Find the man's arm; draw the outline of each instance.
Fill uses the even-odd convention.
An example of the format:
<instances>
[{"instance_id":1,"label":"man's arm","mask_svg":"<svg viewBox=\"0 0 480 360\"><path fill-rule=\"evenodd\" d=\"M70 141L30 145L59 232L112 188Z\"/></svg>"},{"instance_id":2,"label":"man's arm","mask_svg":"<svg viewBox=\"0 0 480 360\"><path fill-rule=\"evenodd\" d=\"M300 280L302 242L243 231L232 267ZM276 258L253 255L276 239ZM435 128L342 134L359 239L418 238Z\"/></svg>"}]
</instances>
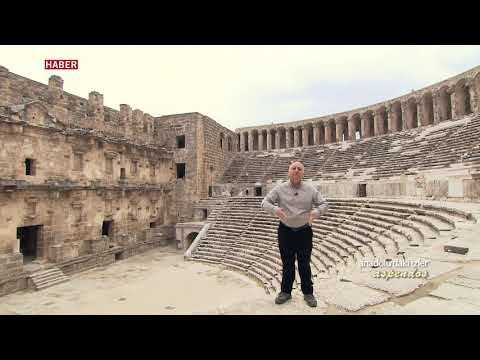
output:
<instances>
[{"instance_id":1,"label":"man's arm","mask_svg":"<svg viewBox=\"0 0 480 360\"><path fill-rule=\"evenodd\" d=\"M274 215L276 215L276 211L280 208L278 206L274 205L278 201L279 197L277 190L278 184L276 187L269 192L263 200L261 204L261 206L265 211L269 212Z\"/></svg>"},{"instance_id":2,"label":"man's arm","mask_svg":"<svg viewBox=\"0 0 480 360\"><path fill-rule=\"evenodd\" d=\"M311 216L314 218L318 218L328 210L328 205L326 201L315 187L314 190L312 202L312 207Z\"/></svg>"}]
</instances>

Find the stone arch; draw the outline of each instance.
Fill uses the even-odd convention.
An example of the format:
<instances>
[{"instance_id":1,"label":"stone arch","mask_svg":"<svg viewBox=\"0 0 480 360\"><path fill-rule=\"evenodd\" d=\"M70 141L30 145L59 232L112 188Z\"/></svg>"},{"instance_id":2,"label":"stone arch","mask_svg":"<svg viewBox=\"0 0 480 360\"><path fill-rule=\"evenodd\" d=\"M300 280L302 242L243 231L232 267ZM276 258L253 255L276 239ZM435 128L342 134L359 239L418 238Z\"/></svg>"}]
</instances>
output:
<instances>
[{"instance_id":1,"label":"stone arch","mask_svg":"<svg viewBox=\"0 0 480 360\"><path fill-rule=\"evenodd\" d=\"M319 139L318 143L321 144L325 144L325 128L324 123L320 121L321 122L317 122L317 124L318 130L317 130L319 134Z\"/></svg>"},{"instance_id":2,"label":"stone arch","mask_svg":"<svg viewBox=\"0 0 480 360\"><path fill-rule=\"evenodd\" d=\"M286 138L289 139L289 143L286 145L289 147L294 147L294 128L292 127L288 127L286 130Z\"/></svg>"},{"instance_id":3,"label":"stone arch","mask_svg":"<svg viewBox=\"0 0 480 360\"><path fill-rule=\"evenodd\" d=\"M259 130L255 129L251 131L252 141L252 150L250 151L258 151L259 149L259 136L258 131Z\"/></svg>"},{"instance_id":4,"label":"stone arch","mask_svg":"<svg viewBox=\"0 0 480 360\"><path fill-rule=\"evenodd\" d=\"M421 99L421 109L422 113L421 120L421 125L424 126L428 125L433 124L434 120L433 103L432 93L429 91L424 94L423 95Z\"/></svg>"},{"instance_id":5,"label":"stone arch","mask_svg":"<svg viewBox=\"0 0 480 360\"><path fill-rule=\"evenodd\" d=\"M418 126L417 101L416 103L416 97L410 97L407 101L405 105L405 113L406 117L405 122L406 127L404 128L408 129L417 128Z\"/></svg>"},{"instance_id":6,"label":"stone arch","mask_svg":"<svg viewBox=\"0 0 480 360\"><path fill-rule=\"evenodd\" d=\"M371 137L373 135L374 125L373 113L370 109L361 114L361 129L362 129L361 133L363 138Z\"/></svg>"},{"instance_id":7,"label":"stone arch","mask_svg":"<svg viewBox=\"0 0 480 360\"><path fill-rule=\"evenodd\" d=\"M352 115L351 116L349 122L349 140L354 140L362 138L361 121L360 114L356 113ZM358 137L357 135L358 132Z\"/></svg>"},{"instance_id":8,"label":"stone arch","mask_svg":"<svg viewBox=\"0 0 480 360\"><path fill-rule=\"evenodd\" d=\"M403 117L402 115L401 104L398 100L391 105L390 110L390 119L389 128L391 132L399 131L402 130Z\"/></svg>"},{"instance_id":9,"label":"stone arch","mask_svg":"<svg viewBox=\"0 0 480 360\"><path fill-rule=\"evenodd\" d=\"M286 142L286 129L283 127L281 127L277 129L279 136L279 147L277 148L284 149L287 147Z\"/></svg>"},{"instance_id":10,"label":"stone arch","mask_svg":"<svg viewBox=\"0 0 480 360\"><path fill-rule=\"evenodd\" d=\"M313 131L314 131L313 127L313 123L310 123L305 125L307 129L307 137L308 145L314 145L314 136Z\"/></svg>"},{"instance_id":11,"label":"stone arch","mask_svg":"<svg viewBox=\"0 0 480 360\"><path fill-rule=\"evenodd\" d=\"M336 119L335 118L336 128L336 141L338 142L342 142L348 140L348 131L347 120L347 116L342 116Z\"/></svg>"},{"instance_id":12,"label":"stone arch","mask_svg":"<svg viewBox=\"0 0 480 360\"><path fill-rule=\"evenodd\" d=\"M271 136L271 149L277 149L278 147L277 143L276 142L276 136L277 130L275 129L269 129Z\"/></svg>"},{"instance_id":13,"label":"stone arch","mask_svg":"<svg viewBox=\"0 0 480 360\"><path fill-rule=\"evenodd\" d=\"M249 147L249 135L248 131L246 131L242 134L244 134L244 148L246 152L251 151L251 149Z\"/></svg>"},{"instance_id":14,"label":"stone arch","mask_svg":"<svg viewBox=\"0 0 480 360\"><path fill-rule=\"evenodd\" d=\"M302 147L303 145L303 141L302 130L301 126L296 126L294 130L297 133L298 137L297 136L298 142L298 147Z\"/></svg>"},{"instance_id":15,"label":"stone arch","mask_svg":"<svg viewBox=\"0 0 480 360\"><path fill-rule=\"evenodd\" d=\"M192 232L188 234L185 239L186 239L187 245L189 247L190 247L197 236L198 234L198 232Z\"/></svg>"},{"instance_id":16,"label":"stone arch","mask_svg":"<svg viewBox=\"0 0 480 360\"><path fill-rule=\"evenodd\" d=\"M383 105L381 106L375 110L374 119L374 135L382 135L388 133L389 129L388 124L388 117L386 109L387 108Z\"/></svg>"},{"instance_id":17,"label":"stone arch","mask_svg":"<svg viewBox=\"0 0 480 360\"><path fill-rule=\"evenodd\" d=\"M463 116L468 114L472 112L471 107L470 90L467 84L466 79L460 79L456 84L454 88L455 96L455 116Z\"/></svg>"},{"instance_id":18,"label":"stone arch","mask_svg":"<svg viewBox=\"0 0 480 360\"><path fill-rule=\"evenodd\" d=\"M265 129L261 129L259 133L260 138L261 136L261 140L259 140L259 142L262 146L261 151L262 149L262 151L267 149L267 130Z\"/></svg>"}]
</instances>

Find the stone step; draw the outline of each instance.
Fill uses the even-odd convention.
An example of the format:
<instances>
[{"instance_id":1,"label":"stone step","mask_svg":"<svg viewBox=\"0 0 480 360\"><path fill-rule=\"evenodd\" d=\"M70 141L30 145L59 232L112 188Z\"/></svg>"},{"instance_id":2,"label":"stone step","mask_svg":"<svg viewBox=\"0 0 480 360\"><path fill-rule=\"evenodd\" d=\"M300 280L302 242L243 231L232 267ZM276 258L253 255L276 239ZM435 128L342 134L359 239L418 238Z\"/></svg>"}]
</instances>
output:
<instances>
[{"instance_id":1,"label":"stone step","mask_svg":"<svg viewBox=\"0 0 480 360\"><path fill-rule=\"evenodd\" d=\"M55 267L50 269L38 271L30 275L30 279L32 280L34 286L37 291L60 283L68 281L69 279L59 268Z\"/></svg>"}]
</instances>

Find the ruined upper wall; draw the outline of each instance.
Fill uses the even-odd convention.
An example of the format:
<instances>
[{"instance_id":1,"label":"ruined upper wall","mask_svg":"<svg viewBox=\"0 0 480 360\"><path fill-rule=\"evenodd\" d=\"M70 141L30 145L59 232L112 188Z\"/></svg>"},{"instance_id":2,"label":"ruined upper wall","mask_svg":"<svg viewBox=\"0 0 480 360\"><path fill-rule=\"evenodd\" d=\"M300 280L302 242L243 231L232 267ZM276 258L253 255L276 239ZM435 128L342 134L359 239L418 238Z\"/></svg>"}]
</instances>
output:
<instances>
[{"instance_id":1,"label":"ruined upper wall","mask_svg":"<svg viewBox=\"0 0 480 360\"><path fill-rule=\"evenodd\" d=\"M109 137L124 138L136 143L151 144L155 143L154 124L154 117L138 109L133 110L128 104L120 104L120 111L104 106L104 95L94 91L90 92L87 99L68 93L63 90L64 81L61 77L54 75L50 77L47 85L35 81L10 72L4 67L0 66L0 107L18 107L38 100L47 108L50 115L67 127L74 128L94 129Z\"/></svg>"},{"instance_id":2,"label":"ruined upper wall","mask_svg":"<svg viewBox=\"0 0 480 360\"><path fill-rule=\"evenodd\" d=\"M366 114L377 112L383 108L388 113L397 104L401 107L401 111L406 112L405 108L411 104L423 106L426 98L432 98L431 102L440 102L440 98L446 94L451 98L453 117L459 114L461 115L463 109L459 109L458 101L460 98L461 88L466 88L471 92L472 106L472 112L479 112L480 102L480 65L467 71L447 79L434 84L401 96L371 105L355 109L333 114L312 118L289 122L279 123L272 125L263 125L239 128L235 129L235 133L246 133L253 130L262 131L275 130L281 128L300 128L304 126L310 126L318 124L326 127L332 121L334 127L337 122L346 120L358 116L362 117ZM436 111L432 114L434 118L434 122L442 121L444 116L439 109L435 109Z\"/></svg>"}]
</instances>

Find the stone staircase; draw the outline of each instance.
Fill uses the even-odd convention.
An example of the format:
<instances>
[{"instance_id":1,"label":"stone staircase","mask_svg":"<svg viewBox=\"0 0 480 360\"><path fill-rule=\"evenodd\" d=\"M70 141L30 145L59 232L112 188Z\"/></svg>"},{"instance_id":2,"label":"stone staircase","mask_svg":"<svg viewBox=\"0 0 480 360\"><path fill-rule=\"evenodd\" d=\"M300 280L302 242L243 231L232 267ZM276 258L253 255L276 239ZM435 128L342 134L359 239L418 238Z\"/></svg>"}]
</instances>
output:
<instances>
[{"instance_id":1,"label":"stone staircase","mask_svg":"<svg viewBox=\"0 0 480 360\"><path fill-rule=\"evenodd\" d=\"M36 291L41 290L67 281L70 279L57 267L53 267L45 270L40 270L35 272L30 275L29 280L31 280Z\"/></svg>"}]
</instances>

